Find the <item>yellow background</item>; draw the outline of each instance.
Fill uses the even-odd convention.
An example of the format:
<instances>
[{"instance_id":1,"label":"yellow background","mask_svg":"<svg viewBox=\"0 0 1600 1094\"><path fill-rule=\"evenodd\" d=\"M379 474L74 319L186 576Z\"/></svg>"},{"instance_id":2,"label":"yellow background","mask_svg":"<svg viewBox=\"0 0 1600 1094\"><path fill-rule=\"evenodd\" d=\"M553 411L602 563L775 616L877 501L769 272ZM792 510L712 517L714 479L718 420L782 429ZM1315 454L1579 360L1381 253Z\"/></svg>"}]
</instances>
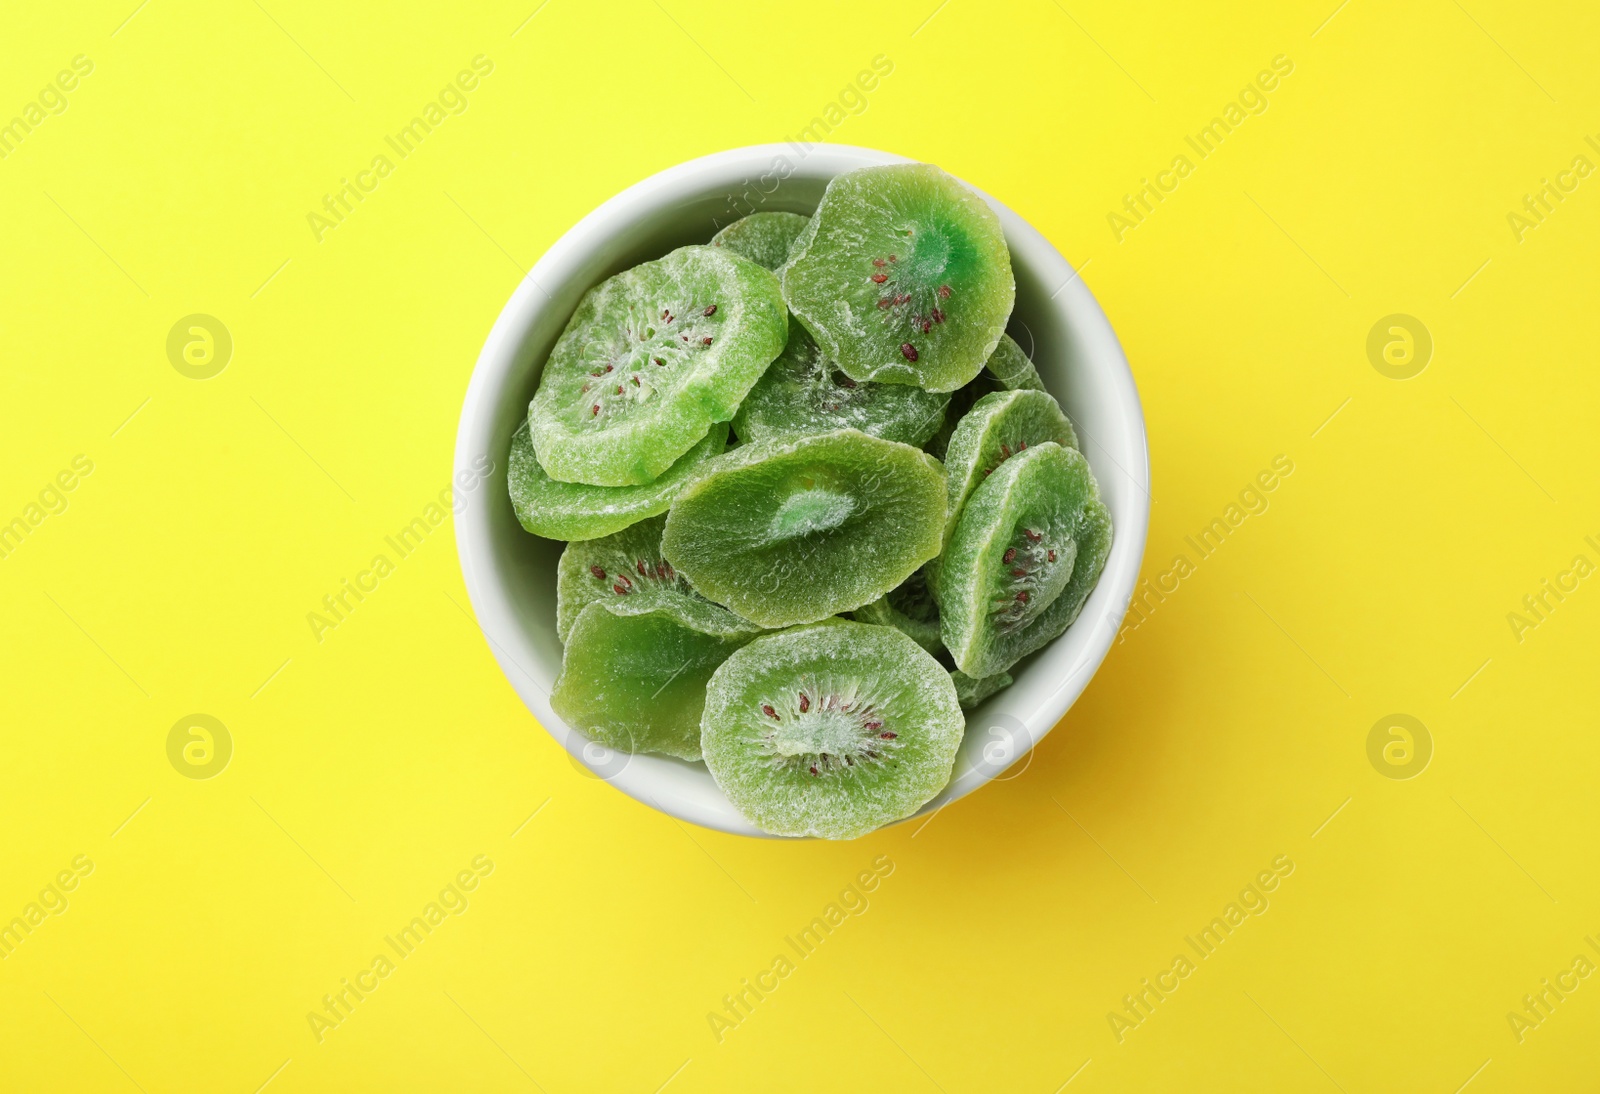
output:
<instances>
[{"instance_id":1,"label":"yellow background","mask_svg":"<svg viewBox=\"0 0 1600 1094\"><path fill-rule=\"evenodd\" d=\"M418 5L403 13L297 0L10 5L0 30L0 122L83 53L94 72L0 164L0 521L17 516L81 453L95 468L1 565L0 920L17 915L79 854L95 864L69 901L0 963L0 1088L31 1091L617 1090L1066 1090L1572 1091L1595 1075L1600 980L1582 985L1519 1043L1505 1015L1600 937L1595 660L1600 588L1588 579L1519 642L1506 617L1600 538L1595 382L1600 176L1586 180L1519 242L1506 217L1600 132L1593 5L1306 0L1215 9L1098 3L719 5L689 0ZM480 344L523 271L582 214L630 183L692 156L797 134L881 53L894 70L829 137L936 162L1011 204L1080 267L1124 342L1146 406L1155 488L1145 574L1155 576L1280 453L1295 472L1121 644L1027 769L922 822L845 844L757 842L686 827L580 774L516 700L471 619L446 523L319 643L305 618L447 486L460 401ZM454 115L320 243L305 219L479 53L495 68ZM479 854L495 868L454 915L319 1044L306 1017ZM1106 218L1279 53L1294 73L1120 243ZM1280 854L1296 869L1229 941L1119 1043L1107 1019ZM880 855L895 864L869 901L719 1043L706 1018ZM191 381L167 362L167 331L192 312L220 318L235 346L220 376ZM198 711L227 725L235 753L215 779L185 779L166 756L168 729ZM1419 318L1436 348L1416 379L1385 379L1366 356L1368 330L1392 312ZM1366 757L1368 729L1397 711L1427 726L1435 754L1416 779L1387 779Z\"/></svg>"}]
</instances>

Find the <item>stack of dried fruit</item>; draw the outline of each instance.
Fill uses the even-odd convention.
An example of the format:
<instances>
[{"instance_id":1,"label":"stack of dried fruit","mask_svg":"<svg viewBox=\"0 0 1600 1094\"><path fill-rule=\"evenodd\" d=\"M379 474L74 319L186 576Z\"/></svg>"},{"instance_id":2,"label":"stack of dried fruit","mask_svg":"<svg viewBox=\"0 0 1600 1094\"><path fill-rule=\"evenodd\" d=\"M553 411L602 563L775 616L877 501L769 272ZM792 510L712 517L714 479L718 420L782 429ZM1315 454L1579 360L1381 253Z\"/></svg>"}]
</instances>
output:
<instances>
[{"instance_id":1,"label":"stack of dried fruit","mask_svg":"<svg viewBox=\"0 0 1600 1094\"><path fill-rule=\"evenodd\" d=\"M1010 260L997 217L980 197L932 165L900 165L857 170L833 179L813 216L760 212L726 227L706 246L685 247L612 277L586 294L546 362L541 383L510 449L509 491L520 522L533 534L569 541L558 567L558 629L566 653L551 705L573 727L607 746L703 761L736 808L772 834L851 838L911 814L948 784L968 708L1011 683L1008 668L1060 635L1075 619L1106 563L1112 527L1071 424L1005 328L1015 296Z\"/></svg>"}]
</instances>

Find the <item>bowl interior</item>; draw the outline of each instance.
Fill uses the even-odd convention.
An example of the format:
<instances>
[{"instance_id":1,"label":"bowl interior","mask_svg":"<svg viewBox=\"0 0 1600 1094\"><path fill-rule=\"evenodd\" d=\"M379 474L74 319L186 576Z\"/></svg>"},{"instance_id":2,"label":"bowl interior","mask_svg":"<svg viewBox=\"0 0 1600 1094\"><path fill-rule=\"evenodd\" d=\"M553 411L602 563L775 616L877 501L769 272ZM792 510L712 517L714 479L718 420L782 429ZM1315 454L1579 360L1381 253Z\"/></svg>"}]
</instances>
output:
<instances>
[{"instance_id":1,"label":"bowl interior","mask_svg":"<svg viewBox=\"0 0 1600 1094\"><path fill-rule=\"evenodd\" d=\"M706 242L718 228L752 210L812 213L833 175L860 166L904 161L885 152L837 146L772 145L733 150L680 165L639 183L599 207L554 244L519 286L490 333L469 385L457 441L456 473L489 463L494 468L455 519L465 581L481 626L508 679L538 720L565 746L576 767L655 807L691 822L739 834L763 835L732 808L702 764L603 749L567 727L549 707L549 693L560 671L562 648L555 631L555 572L562 545L529 535L517 522L504 484L510 439L537 387L544 360L586 290L613 274L687 244ZM1037 231L991 197L1010 246L1018 295L1008 331L1032 357L1046 386L1072 419L1112 517L1114 542L1105 573L1068 633L1012 670L1016 682L971 713L951 783L921 811L932 811L995 778L1014 777L1034 744L1054 726L1085 686L1113 641L1137 578L1148 519L1148 466L1143 420L1136 389L1115 335L1080 277Z\"/></svg>"}]
</instances>

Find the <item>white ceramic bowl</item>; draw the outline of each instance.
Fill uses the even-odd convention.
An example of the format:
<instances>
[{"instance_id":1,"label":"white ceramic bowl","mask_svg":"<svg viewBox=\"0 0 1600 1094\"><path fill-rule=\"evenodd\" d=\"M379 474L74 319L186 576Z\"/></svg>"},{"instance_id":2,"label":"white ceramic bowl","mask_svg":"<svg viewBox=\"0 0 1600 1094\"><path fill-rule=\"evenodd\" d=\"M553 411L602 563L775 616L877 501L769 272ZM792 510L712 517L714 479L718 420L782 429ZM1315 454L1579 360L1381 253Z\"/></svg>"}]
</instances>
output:
<instances>
[{"instance_id":1,"label":"white ceramic bowl","mask_svg":"<svg viewBox=\"0 0 1600 1094\"><path fill-rule=\"evenodd\" d=\"M514 292L485 341L465 397L455 453L456 482L471 482L486 460L494 466L481 488L467 493L455 524L463 576L481 627L508 680L540 723L565 747L577 766L641 801L688 822L736 834L763 836L731 806L703 765L656 756L620 754L596 745L565 725L548 705L563 653L555 628L556 565L562 545L525 533L515 518L504 484L510 440L538 384L544 360L586 290L619 271L686 244L706 242L719 227L754 209L812 213L831 177L856 167L907 161L882 151L845 146L772 144L735 149L680 164L634 185L595 209L552 245ZM1116 636L1137 579L1149 522L1149 471L1145 429L1137 390L1117 338L1082 278L1042 235L1005 206L985 195L1001 219L1016 278L1016 303L1008 331L1029 351L1046 385L1071 417L1111 514L1115 541L1103 575L1075 624L1062 637L1012 670L1017 681L971 714L951 783L921 811L935 810L1005 773L1056 725L1087 684Z\"/></svg>"}]
</instances>

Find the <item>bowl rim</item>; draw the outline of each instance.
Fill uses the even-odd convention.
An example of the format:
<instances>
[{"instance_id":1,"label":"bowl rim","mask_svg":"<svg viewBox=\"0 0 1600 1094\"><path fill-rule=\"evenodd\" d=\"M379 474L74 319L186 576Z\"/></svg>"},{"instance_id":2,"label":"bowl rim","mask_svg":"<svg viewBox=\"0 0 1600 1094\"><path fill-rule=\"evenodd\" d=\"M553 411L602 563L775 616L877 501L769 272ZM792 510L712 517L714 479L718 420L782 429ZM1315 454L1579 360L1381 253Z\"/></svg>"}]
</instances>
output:
<instances>
[{"instance_id":1,"label":"bowl rim","mask_svg":"<svg viewBox=\"0 0 1600 1094\"><path fill-rule=\"evenodd\" d=\"M1100 579L1072 628L1033 657L1044 659L1087 623L1091 632L1064 671L1058 687L1021 717L985 712L989 702L968 713L968 739L977 721L989 720L988 732L1000 735L998 758L956 770L946 787L905 822L940 809L1005 774L1062 720L1107 656L1135 591L1147 538L1151 499L1147 432L1137 386L1115 332L1080 274L1040 232L1001 202L973 186L999 215L1013 258L1023 249L1035 274L1054 271L1062 282L1049 299L1075 337L1087 343L1121 422L1122 460L1105 453L1143 498L1115 513L1113 546ZM773 144L743 146L698 157L650 175L601 203L560 236L521 279L494 322L475 363L462 404L454 455L454 482L474 481L486 456L502 470L490 424L521 373L518 358L524 336L555 299L544 285L565 279L601 241L623 234L711 190L767 178L782 162L816 180L864 166L915 161L876 149L839 144ZM681 820L733 834L779 839L754 827L727 804L688 789L710 779L703 766L646 755L622 759L573 730L550 708L549 690L524 663L538 662L507 596L505 576L494 561L491 504L509 501L491 490L459 507L453 524L463 578L476 620L503 674L536 720L568 753L578 770L608 782L630 797Z\"/></svg>"}]
</instances>

